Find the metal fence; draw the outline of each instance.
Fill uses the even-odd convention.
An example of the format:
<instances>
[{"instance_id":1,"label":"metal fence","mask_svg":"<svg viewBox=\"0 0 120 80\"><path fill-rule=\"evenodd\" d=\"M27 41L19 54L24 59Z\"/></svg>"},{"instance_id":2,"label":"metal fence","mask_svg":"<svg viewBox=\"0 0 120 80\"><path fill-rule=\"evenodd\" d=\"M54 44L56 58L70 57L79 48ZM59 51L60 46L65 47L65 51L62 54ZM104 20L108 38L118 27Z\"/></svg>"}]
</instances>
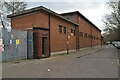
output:
<instances>
[{"instance_id":1,"label":"metal fence","mask_svg":"<svg viewBox=\"0 0 120 80\"><path fill-rule=\"evenodd\" d=\"M2 45L2 30L0 28L0 45L1 47ZM2 51L3 47L2 48L0 47L0 63L2 60Z\"/></svg>"},{"instance_id":2,"label":"metal fence","mask_svg":"<svg viewBox=\"0 0 120 80\"><path fill-rule=\"evenodd\" d=\"M28 31L16 30L12 30L2 29L2 38L4 47L4 51L2 53L2 61L9 61L21 59L33 58L33 37L32 32Z\"/></svg>"}]
</instances>

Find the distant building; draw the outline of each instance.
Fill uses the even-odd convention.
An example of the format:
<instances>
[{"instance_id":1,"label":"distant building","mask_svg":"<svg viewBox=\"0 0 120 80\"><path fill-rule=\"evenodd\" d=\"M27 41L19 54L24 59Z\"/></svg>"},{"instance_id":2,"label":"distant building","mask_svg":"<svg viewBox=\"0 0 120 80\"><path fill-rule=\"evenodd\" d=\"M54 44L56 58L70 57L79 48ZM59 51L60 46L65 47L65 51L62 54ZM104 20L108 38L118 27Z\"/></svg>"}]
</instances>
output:
<instances>
[{"instance_id":1,"label":"distant building","mask_svg":"<svg viewBox=\"0 0 120 80\"><path fill-rule=\"evenodd\" d=\"M11 18L11 23L12 29L17 29L28 30L33 32L34 48L34 53L33 53L35 58L48 57L52 54L50 53L57 52L71 50L77 50L81 48L96 46L101 45L101 30L97 28L94 24L87 19L81 14L78 11L76 12L61 14L61 15L56 13L56 12L51 11L51 10L46 8L42 6L38 7L36 7L31 9L25 10L21 12L14 14L8 15L9 18Z\"/></svg>"}]
</instances>

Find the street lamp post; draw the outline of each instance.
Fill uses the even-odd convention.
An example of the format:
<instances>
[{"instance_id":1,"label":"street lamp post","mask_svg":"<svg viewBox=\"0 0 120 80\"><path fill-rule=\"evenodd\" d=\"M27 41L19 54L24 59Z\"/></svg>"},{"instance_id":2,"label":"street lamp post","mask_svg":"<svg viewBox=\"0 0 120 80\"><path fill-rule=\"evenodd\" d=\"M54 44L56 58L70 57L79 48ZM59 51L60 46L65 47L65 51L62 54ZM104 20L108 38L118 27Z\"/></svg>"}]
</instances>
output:
<instances>
[{"instance_id":1,"label":"street lamp post","mask_svg":"<svg viewBox=\"0 0 120 80\"><path fill-rule=\"evenodd\" d=\"M73 37L73 33L70 33L68 30L67 35L67 55L69 55L69 40L71 37L72 35Z\"/></svg>"},{"instance_id":2,"label":"street lamp post","mask_svg":"<svg viewBox=\"0 0 120 80\"><path fill-rule=\"evenodd\" d=\"M67 55L69 55L69 44L70 34L71 33L67 32Z\"/></svg>"},{"instance_id":3,"label":"street lamp post","mask_svg":"<svg viewBox=\"0 0 120 80\"><path fill-rule=\"evenodd\" d=\"M69 43L67 40L67 56L69 53L68 45Z\"/></svg>"}]
</instances>

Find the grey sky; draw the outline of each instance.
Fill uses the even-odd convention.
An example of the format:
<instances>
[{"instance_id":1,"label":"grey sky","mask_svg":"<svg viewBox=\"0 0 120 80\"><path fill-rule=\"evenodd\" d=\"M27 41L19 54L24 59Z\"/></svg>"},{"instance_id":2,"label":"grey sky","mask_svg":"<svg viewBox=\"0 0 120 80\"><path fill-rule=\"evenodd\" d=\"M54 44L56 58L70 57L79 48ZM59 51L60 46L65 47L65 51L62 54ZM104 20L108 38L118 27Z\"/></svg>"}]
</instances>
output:
<instances>
[{"instance_id":1,"label":"grey sky","mask_svg":"<svg viewBox=\"0 0 120 80\"><path fill-rule=\"evenodd\" d=\"M60 1L62 2L39 2L41 1L37 2L28 2L28 8L30 8L38 6L43 6L48 8L58 13L62 13L74 11L79 11L81 13L92 22L100 29L102 30L104 27L102 21L101 21L104 16L108 11L105 7L105 2L106 4L107 0L97 0L99 1L95 0L83 0L85 1L81 0L77 1L70 0L69 2L66 0L63 2L62 1L62 0Z\"/></svg>"}]
</instances>

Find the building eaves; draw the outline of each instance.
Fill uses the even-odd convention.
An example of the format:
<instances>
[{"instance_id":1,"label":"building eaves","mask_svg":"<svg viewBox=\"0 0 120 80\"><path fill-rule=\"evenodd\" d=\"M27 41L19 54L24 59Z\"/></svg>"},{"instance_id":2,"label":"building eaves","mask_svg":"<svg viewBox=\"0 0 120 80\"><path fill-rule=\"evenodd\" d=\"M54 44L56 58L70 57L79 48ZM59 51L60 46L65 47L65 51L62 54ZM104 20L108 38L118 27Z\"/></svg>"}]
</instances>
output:
<instances>
[{"instance_id":1,"label":"building eaves","mask_svg":"<svg viewBox=\"0 0 120 80\"><path fill-rule=\"evenodd\" d=\"M20 16L26 14L34 12L41 10L43 10L58 17L71 23L78 26L78 24L64 17L53 11L42 6L37 7L26 10L22 11L18 13L11 14L6 17L10 18Z\"/></svg>"},{"instance_id":2,"label":"building eaves","mask_svg":"<svg viewBox=\"0 0 120 80\"><path fill-rule=\"evenodd\" d=\"M97 27L89 20L78 11L74 11L74 12L63 13L59 15L65 16L63 15L71 14L75 14L76 13L81 17L92 25L98 30L101 32L101 30Z\"/></svg>"}]
</instances>

